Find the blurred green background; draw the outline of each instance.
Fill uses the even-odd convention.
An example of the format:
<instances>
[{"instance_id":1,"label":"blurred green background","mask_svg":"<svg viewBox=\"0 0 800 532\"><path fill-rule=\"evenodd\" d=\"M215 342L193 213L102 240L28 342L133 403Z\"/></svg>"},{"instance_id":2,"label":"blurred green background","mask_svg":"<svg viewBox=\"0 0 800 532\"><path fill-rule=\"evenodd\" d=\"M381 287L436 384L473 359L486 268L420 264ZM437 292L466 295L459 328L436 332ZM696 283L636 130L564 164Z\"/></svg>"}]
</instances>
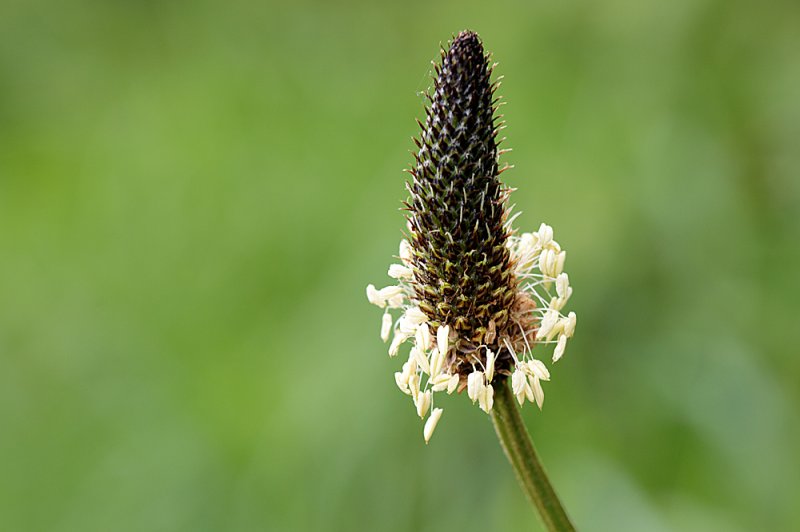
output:
<instances>
[{"instance_id":1,"label":"blurred green background","mask_svg":"<svg viewBox=\"0 0 800 532\"><path fill-rule=\"evenodd\" d=\"M438 45L463 28L478 30L499 63L512 171L505 174L527 231L548 221L567 250L579 330L547 386L545 410L523 412L552 478L581 530L680 531L796 530L800 525L800 224L800 3L715 0L572 2L175 2L2 0L0 4L0 531L521 530L537 527L484 414L462 397L449 397L436 436L426 448L413 407L392 382L401 361L389 359L378 335L380 311L366 303L364 286L388 284L385 272L401 235L404 173Z\"/></svg>"}]
</instances>

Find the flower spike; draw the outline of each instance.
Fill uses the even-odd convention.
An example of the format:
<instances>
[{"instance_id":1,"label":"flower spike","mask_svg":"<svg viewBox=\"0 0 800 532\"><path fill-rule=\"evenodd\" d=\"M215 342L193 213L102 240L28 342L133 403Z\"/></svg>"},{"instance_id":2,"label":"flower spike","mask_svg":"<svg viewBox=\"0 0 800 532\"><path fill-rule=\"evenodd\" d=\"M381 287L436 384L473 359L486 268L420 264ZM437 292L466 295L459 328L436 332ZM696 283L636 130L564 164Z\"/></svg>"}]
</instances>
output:
<instances>
[{"instance_id":1,"label":"flower spike","mask_svg":"<svg viewBox=\"0 0 800 532\"><path fill-rule=\"evenodd\" d=\"M470 31L460 32L441 53L441 61L434 66L435 75L424 122L418 121L421 129L407 187L407 232L399 247L399 263L389 265L388 275L395 283L380 289L368 285L367 300L385 310L380 335L386 342L393 331L389 354L395 356L406 341L413 343L403 370L395 374L397 386L412 398L420 418L431 412L423 432L428 442L442 412L433 406L435 393L466 390L469 399L489 414L494 406L494 387L511 377L513 394L519 403L533 402L541 409L544 399L543 383L551 378L546 365L532 351L554 343L552 362L560 360L575 329L575 313L561 314L574 292L564 268L566 253L554 238L553 228L543 222L535 232L519 233L514 229L508 201L511 190L498 178L504 169L499 162L498 133L504 127L497 112L499 81L491 82L493 65L478 35ZM390 317L395 308L403 312L396 318Z\"/></svg>"}]
</instances>

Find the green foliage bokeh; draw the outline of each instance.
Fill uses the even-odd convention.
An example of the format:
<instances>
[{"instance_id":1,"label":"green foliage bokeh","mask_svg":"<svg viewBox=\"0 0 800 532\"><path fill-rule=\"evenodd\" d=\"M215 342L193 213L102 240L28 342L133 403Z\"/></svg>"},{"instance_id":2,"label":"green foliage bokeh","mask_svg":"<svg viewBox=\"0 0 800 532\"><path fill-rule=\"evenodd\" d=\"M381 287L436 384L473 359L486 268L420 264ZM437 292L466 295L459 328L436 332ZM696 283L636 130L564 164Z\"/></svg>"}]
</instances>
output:
<instances>
[{"instance_id":1,"label":"green foliage bokeh","mask_svg":"<svg viewBox=\"0 0 800 532\"><path fill-rule=\"evenodd\" d=\"M385 272L401 235L404 168L438 44L463 28L477 30L500 65L511 170L505 174L526 231L549 222L567 252L578 331L545 387L545 409L523 412L546 466L579 528L589 531L791 530L800 524L800 326L800 97L800 8L791 1L559 2L130 2L5 0L0 6L0 529L9 531L522 530L534 519L500 450L487 417L463 397L449 397L436 436L426 448L411 402L395 388L392 375L401 362L389 359L378 335L381 312L366 303L364 286L388 284Z\"/></svg>"}]
</instances>

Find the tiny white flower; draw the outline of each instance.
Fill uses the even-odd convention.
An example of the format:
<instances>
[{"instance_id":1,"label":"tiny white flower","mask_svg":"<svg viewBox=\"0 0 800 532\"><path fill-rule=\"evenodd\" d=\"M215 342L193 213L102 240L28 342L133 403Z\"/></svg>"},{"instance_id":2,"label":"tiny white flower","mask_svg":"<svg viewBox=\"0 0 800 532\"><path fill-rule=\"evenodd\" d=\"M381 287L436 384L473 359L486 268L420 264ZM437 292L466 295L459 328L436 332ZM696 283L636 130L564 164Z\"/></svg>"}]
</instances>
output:
<instances>
[{"instance_id":1,"label":"tiny white flower","mask_svg":"<svg viewBox=\"0 0 800 532\"><path fill-rule=\"evenodd\" d=\"M449 325L445 325L439 327L437 331L437 343L439 351L444 355L446 355L448 351L449 347L449 337L450 329Z\"/></svg>"},{"instance_id":2,"label":"tiny white flower","mask_svg":"<svg viewBox=\"0 0 800 532\"><path fill-rule=\"evenodd\" d=\"M386 303L387 307L392 308L402 308L404 304L404 294L397 294L387 299Z\"/></svg>"},{"instance_id":3,"label":"tiny white flower","mask_svg":"<svg viewBox=\"0 0 800 532\"><path fill-rule=\"evenodd\" d=\"M512 391L515 395L524 394L524 385L526 384L527 380L525 373L517 367L512 374Z\"/></svg>"},{"instance_id":4,"label":"tiny white flower","mask_svg":"<svg viewBox=\"0 0 800 532\"><path fill-rule=\"evenodd\" d=\"M524 233L520 235L519 246L520 249L528 250L532 250L537 247L541 247L539 244L539 237L538 233Z\"/></svg>"},{"instance_id":5,"label":"tiny white flower","mask_svg":"<svg viewBox=\"0 0 800 532\"><path fill-rule=\"evenodd\" d=\"M562 251L558 253L555 266L554 272L555 276L560 275L563 271L565 263L566 251Z\"/></svg>"},{"instance_id":6,"label":"tiny white flower","mask_svg":"<svg viewBox=\"0 0 800 532\"><path fill-rule=\"evenodd\" d=\"M395 297L404 295L404 289L400 286L394 285L390 285L383 288L378 291L379 296L385 300Z\"/></svg>"},{"instance_id":7,"label":"tiny white flower","mask_svg":"<svg viewBox=\"0 0 800 532\"><path fill-rule=\"evenodd\" d=\"M423 323L418 326L416 333L416 346L423 350L429 350L431 342L432 339L429 327L427 323Z\"/></svg>"},{"instance_id":8,"label":"tiny white flower","mask_svg":"<svg viewBox=\"0 0 800 532\"><path fill-rule=\"evenodd\" d=\"M537 249L541 249L542 247L541 241L538 232L532 233L525 233L521 235L520 240L520 246L531 252Z\"/></svg>"},{"instance_id":9,"label":"tiny white flower","mask_svg":"<svg viewBox=\"0 0 800 532\"><path fill-rule=\"evenodd\" d=\"M447 387L447 392L448 394L452 394L457 388L459 384L460 380L460 376L458 374L454 374L450 376Z\"/></svg>"},{"instance_id":10,"label":"tiny white flower","mask_svg":"<svg viewBox=\"0 0 800 532\"><path fill-rule=\"evenodd\" d=\"M427 444L432 436L434 431L443 412L443 408L434 408L424 426L423 434L426 444Z\"/></svg>"},{"instance_id":11,"label":"tiny white flower","mask_svg":"<svg viewBox=\"0 0 800 532\"><path fill-rule=\"evenodd\" d=\"M468 396L472 401L473 403L478 400L483 386L483 374L480 370L476 370L468 375L467 382L467 386Z\"/></svg>"},{"instance_id":12,"label":"tiny white flower","mask_svg":"<svg viewBox=\"0 0 800 532\"><path fill-rule=\"evenodd\" d=\"M543 250L539 258L539 268L545 276L552 278L556 278L563 270L566 253L565 251L559 252L552 248Z\"/></svg>"},{"instance_id":13,"label":"tiny white flower","mask_svg":"<svg viewBox=\"0 0 800 532\"><path fill-rule=\"evenodd\" d=\"M527 402L533 403L535 402L535 398L533 390L529 382L526 382L525 387L525 398L529 401Z\"/></svg>"},{"instance_id":14,"label":"tiny white flower","mask_svg":"<svg viewBox=\"0 0 800 532\"><path fill-rule=\"evenodd\" d=\"M412 350L409 353L407 362L409 366L408 370L409 374L417 373L417 370L419 366L417 359Z\"/></svg>"},{"instance_id":15,"label":"tiny white flower","mask_svg":"<svg viewBox=\"0 0 800 532\"><path fill-rule=\"evenodd\" d=\"M559 312L553 309L548 309L545 313L541 320L537 334L537 339L548 339L552 336L552 332L558 322L559 316Z\"/></svg>"},{"instance_id":16,"label":"tiny white flower","mask_svg":"<svg viewBox=\"0 0 800 532\"><path fill-rule=\"evenodd\" d=\"M428 320L428 317L417 307L409 307L397 323L400 330L412 337L417 332L417 328Z\"/></svg>"},{"instance_id":17,"label":"tiny white flower","mask_svg":"<svg viewBox=\"0 0 800 532\"><path fill-rule=\"evenodd\" d=\"M558 297L566 302L572 294L572 289L569 285L569 279L568 274L564 273L560 273L556 279L556 290Z\"/></svg>"},{"instance_id":18,"label":"tiny white flower","mask_svg":"<svg viewBox=\"0 0 800 532\"><path fill-rule=\"evenodd\" d=\"M539 245L538 236L536 233L525 233L521 235L516 247L512 249L514 258L517 261L516 268L517 273L522 273L528 270L532 265L537 255L541 249Z\"/></svg>"},{"instance_id":19,"label":"tiny white flower","mask_svg":"<svg viewBox=\"0 0 800 532\"><path fill-rule=\"evenodd\" d=\"M557 297L553 297L550 301L548 308L557 311L561 311L567 302L562 298Z\"/></svg>"},{"instance_id":20,"label":"tiny white flower","mask_svg":"<svg viewBox=\"0 0 800 532\"><path fill-rule=\"evenodd\" d=\"M529 401L533 401L533 392L531 392L531 388L528 384L528 379L525 374L525 372L517 368L511 375L511 389L514 393L520 406L522 406L525 401L526 396Z\"/></svg>"},{"instance_id":21,"label":"tiny white flower","mask_svg":"<svg viewBox=\"0 0 800 532\"><path fill-rule=\"evenodd\" d=\"M405 296L403 288L399 286L388 286L382 289L378 290L371 284L366 287L366 294L369 302L382 308L386 307L388 302L389 308L400 308L403 304Z\"/></svg>"},{"instance_id":22,"label":"tiny white flower","mask_svg":"<svg viewBox=\"0 0 800 532\"><path fill-rule=\"evenodd\" d=\"M408 338L409 337L415 336L419 324L414 322L408 316L404 314L398 321L398 330L404 335Z\"/></svg>"},{"instance_id":23,"label":"tiny white flower","mask_svg":"<svg viewBox=\"0 0 800 532\"><path fill-rule=\"evenodd\" d=\"M422 370L425 374L430 374L430 367L428 359L423 351L416 346L412 347L412 348L410 353L413 357L417 364Z\"/></svg>"},{"instance_id":24,"label":"tiny white flower","mask_svg":"<svg viewBox=\"0 0 800 532\"><path fill-rule=\"evenodd\" d=\"M539 268L542 273L546 276L551 277L555 277L551 274L555 268L556 260L556 253L551 249L544 249L539 256Z\"/></svg>"},{"instance_id":25,"label":"tiny white flower","mask_svg":"<svg viewBox=\"0 0 800 532\"><path fill-rule=\"evenodd\" d=\"M432 390L434 392L442 391L448 388L451 375L445 374L440 374L431 378Z\"/></svg>"},{"instance_id":26,"label":"tiny white flower","mask_svg":"<svg viewBox=\"0 0 800 532\"><path fill-rule=\"evenodd\" d=\"M410 391L410 395L414 398L416 404L417 398L420 392L419 386L420 382L420 378L418 374L414 373L409 376L408 382L408 386Z\"/></svg>"},{"instance_id":27,"label":"tiny white flower","mask_svg":"<svg viewBox=\"0 0 800 532\"><path fill-rule=\"evenodd\" d=\"M435 347L432 351L431 358L431 375L435 376L440 374L442 370L444 359L444 355L439 349Z\"/></svg>"},{"instance_id":28,"label":"tiny white flower","mask_svg":"<svg viewBox=\"0 0 800 532\"><path fill-rule=\"evenodd\" d=\"M570 312L567 317L564 321L563 328L563 333L570 339L573 335L575 330L576 324L576 316L575 312Z\"/></svg>"},{"instance_id":29,"label":"tiny white flower","mask_svg":"<svg viewBox=\"0 0 800 532\"><path fill-rule=\"evenodd\" d=\"M403 370L398 376L395 372L395 382L397 382L397 386L407 395L414 395L411 385L412 377L417 377L417 364L414 360L410 360L403 365ZM419 383L418 378L415 382ZM420 388L418 384L416 388Z\"/></svg>"},{"instance_id":30,"label":"tiny white flower","mask_svg":"<svg viewBox=\"0 0 800 532\"><path fill-rule=\"evenodd\" d=\"M391 344L389 348L389 355L393 357L397 355L399 347L402 343L408 339L409 335L406 334L399 330L396 330Z\"/></svg>"},{"instance_id":31,"label":"tiny white flower","mask_svg":"<svg viewBox=\"0 0 800 532\"><path fill-rule=\"evenodd\" d=\"M412 307L406 310L405 315L410 321L416 324L421 324L428 321L427 317L422 310L418 307Z\"/></svg>"},{"instance_id":32,"label":"tiny white flower","mask_svg":"<svg viewBox=\"0 0 800 532\"><path fill-rule=\"evenodd\" d=\"M541 247L544 248L552 241L553 237L553 231L552 227L542 222L538 231L538 240Z\"/></svg>"},{"instance_id":33,"label":"tiny white flower","mask_svg":"<svg viewBox=\"0 0 800 532\"><path fill-rule=\"evenodd\" d=\"M394 375L396 383L398 387L403 393L410 394L410 391L408 387L408 376L403 372L395 372Z\"/></svg>"},{"instance_id":34,"label":"tiny white flower","mask_svg":"<svg viewBox=\"0 0 800 532\"><path fill-rule=\"evenodd\" d=\"M401 331L409 336L415 335L417 329L420 325L428 320L427 316L417 307L409 307L399 321L398 325Z\"/></svg>"},{"instance_id":35,"label":"tiny white flower","mask_svg":"<svg viewBox=\"0 0 800 532\"><path fill-rule=\"evenodd\" d=\"M547 368L543 362L537 359L532 359L527 361L526 365L529 371L528 370L529 375L533 375L542 380L546 381L550 381L550 376L549 372Z\"/></svg>"},{"instance_id":36,"label":"tiny white flower","mask_svg":"<svg viewBox=\"0 0 800 532\"><path fill-rule=\"evenodd\" d=\"M396 279L409 279L413 277L413 272L409 267L399 264L393 264L389 266L388 274L389 276Z\"/></svg>"},{"instance_id":37,"label":"tiny white flower","mask_svg":"<svg viewBox=\"0 0 800 532\"><path fill-rule=\"evenodd\" d=\"M424 418L430 406L431 402L431 392L432 391L428 390L417 395L414 401L417 409L417 413L420 418Z\"/></svg>"},{"instance_id":38,"label":"tiny white flower","mask_svg":"<svg viewBox=\"0 0 800 532\"><path fill-rule=\"evenodd\" d=\"M486 358L487 358L485 371L487 382L491 382L493 380L495 365L495 353L487 348L487 353Z\"/></svg>"},{"instance_id":39,"label":"tiny white flower","mask_svg":"<svg viewBox=\"0 0 800 532\"><path fill-rule=\"evenodd\" d=\"M563 355L565 350L567 338L566 334L561 334L559 337L558 342L552 356L552 361L557 362Z\"/></svg>"},{"instance_id":40,"label":"tiny white flower","mask_svg":"<svg viewBox=\"0 0 800 532\"><path fill-rule=\"evenodd\" d=\"M388 341L389 336L391 331L393 320L391 314L385 313L382 318L381 333L381 337L384 342Z\"/></svg>"},{"instance_id":41,"label":"tiny white flower","mask_svg":"<svg viewBox=\"0 0 800 532\"><path fill-rule=\"evenodd\" d=\"M493 386L489 385L485 385L482 389L479 398L479 406L484 412L488 413L492 410L493 404L493 399L494 391Z\"/></svg>"},{"instance_id":42,"label":"tiny white flower","mask_svg":"<svg viewBox=\"0 0 800 532\"><path fill-rule=\"evenodd\" d=\"M532 389L535 401L540 410L542 409L544 398L544 392L541 386L540 379L534 375L529 377L529 382Z\"/></svg>"},{"instance_id":43,"label":"tiny white flower","mask_svg":"<svg viewBox=\"0 0 800 532\"><path fill-rule=\"evenodd\" d=\"M384 298L382 297L380 293L373 284L369 284L366 288L366 294L369 302L382 308L384 307L386 303Z\"/></svg>"}]
</instances>

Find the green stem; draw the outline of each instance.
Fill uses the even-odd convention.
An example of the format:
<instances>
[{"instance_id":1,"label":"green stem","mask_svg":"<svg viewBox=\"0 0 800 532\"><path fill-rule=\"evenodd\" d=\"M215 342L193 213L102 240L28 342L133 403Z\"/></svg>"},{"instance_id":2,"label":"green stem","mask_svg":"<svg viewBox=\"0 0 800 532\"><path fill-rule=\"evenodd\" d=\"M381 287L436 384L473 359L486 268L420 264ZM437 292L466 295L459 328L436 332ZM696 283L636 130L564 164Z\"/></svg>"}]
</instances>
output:
<instances>
[{"instance_id":1,"label":"green stem","mask_svg":"<svg viewBox=\"0 0 800 532\"><path fill-rule=\"evenodd\" d=\"M494 404L491 415L496 433L526 495L536 507L547 530L559 532L575 530L553 488L542 465L539 460L512 393L505 379L495 384Z\"/></svg>"}]
</instances>

